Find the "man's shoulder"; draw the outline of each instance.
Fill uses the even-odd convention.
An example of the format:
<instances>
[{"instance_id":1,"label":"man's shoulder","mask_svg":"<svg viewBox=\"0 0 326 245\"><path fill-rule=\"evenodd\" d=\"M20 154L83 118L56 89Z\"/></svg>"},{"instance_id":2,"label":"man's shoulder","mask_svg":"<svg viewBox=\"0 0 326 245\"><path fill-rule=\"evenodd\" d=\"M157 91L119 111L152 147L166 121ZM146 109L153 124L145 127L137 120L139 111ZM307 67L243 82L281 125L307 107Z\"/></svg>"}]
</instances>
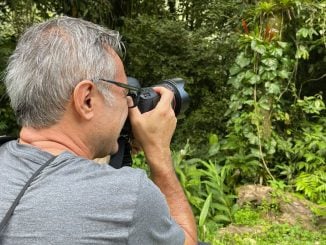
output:
<instances>
[{"instance_id":1,"label":"man's shoulder","mask_svg":"<svg viewBox=\"0 0 326 245\"><path fill-rule=\"evenodd\" d=\"M65 165L62 169L63 172L73 173L72 178L81 178L86 181L93 182L117 184L127 184L129 183L135 186L144 178L148 178L144 170L134 168L130 167L125 167L118 169L114 168L108 164L100 164L92 160L86 159L81 157L75 156L69 153L65 153L61 160L59 156L58 163L53 164L58 166L59 170L61 164Z\"/></svg>"}]
</instances>

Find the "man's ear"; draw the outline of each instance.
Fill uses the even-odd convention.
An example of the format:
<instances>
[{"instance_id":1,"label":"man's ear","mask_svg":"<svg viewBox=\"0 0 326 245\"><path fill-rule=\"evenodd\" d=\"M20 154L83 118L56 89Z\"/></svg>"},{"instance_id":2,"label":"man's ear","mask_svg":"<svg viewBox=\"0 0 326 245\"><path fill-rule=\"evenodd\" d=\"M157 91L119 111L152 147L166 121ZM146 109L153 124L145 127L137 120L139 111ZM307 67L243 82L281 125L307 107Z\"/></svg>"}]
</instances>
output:
<instances>
[{"instance_id":1,"label":"man's ear","mask_svg":"<svg viewBox=\"0 0 326 245\"><path fill-rule=\"evenodd\" d=\"M77 84L73 92L73 106L77 114L83 118L87 120L89 120L93 118L94 114L94 105L96 93L96 88L95 84L91 81L87 80L83 80Z\"/></svg>"}]
</instances>

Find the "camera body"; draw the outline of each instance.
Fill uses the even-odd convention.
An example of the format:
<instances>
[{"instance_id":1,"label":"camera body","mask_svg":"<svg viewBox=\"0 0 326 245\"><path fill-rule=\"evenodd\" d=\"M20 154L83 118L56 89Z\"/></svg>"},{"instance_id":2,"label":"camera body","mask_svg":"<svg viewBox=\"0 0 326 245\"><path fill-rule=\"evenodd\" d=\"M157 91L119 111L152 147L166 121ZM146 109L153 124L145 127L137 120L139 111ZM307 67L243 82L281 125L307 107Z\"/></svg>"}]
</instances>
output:
<instances>
[{"instance_id":1,"label":"camera body","mask_svg":"<svg viewBox=\"0 0 326 245\"><path fill-rule=\"evenodd\" d=\"M160 95L153 90L153 87L159 86L166 87L174 93L174 98L171 105L175 112L176 116L182 116L189 106L190 99L188 93L184 89L185 81L180 78L174 78L170 79L164 80L158 84L151 87L146 87L141 89L141 92L139 97L138 108L142 114L143 113L152 110L157 104L160 99ZM140 89L140 84L137 79L128 76L128 84L134 86L139 87Z\"/></svg>"}]
</instances>

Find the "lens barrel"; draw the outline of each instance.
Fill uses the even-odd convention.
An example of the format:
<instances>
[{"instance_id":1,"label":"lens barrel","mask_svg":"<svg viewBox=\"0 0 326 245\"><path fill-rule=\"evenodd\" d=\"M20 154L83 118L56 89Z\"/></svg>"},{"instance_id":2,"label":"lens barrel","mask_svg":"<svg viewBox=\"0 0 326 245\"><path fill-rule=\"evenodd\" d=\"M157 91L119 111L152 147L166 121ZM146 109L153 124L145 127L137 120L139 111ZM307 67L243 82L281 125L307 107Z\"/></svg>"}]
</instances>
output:
<instances>
[{"instance_id":1,"label":"lens barrel","mask_svg":"<svg viewBox=\"0 0 326 245\"><path fill-rule=\"evenodd\" d=\"M167 88L171 90L174 94L174 104L173 106L176 116L181 115L187 110L189 106L190 100L188 93L186 92L184 88L185 82L183 79L179 78L172 78L174 79L165 80L157 86L162 86Z\"/></svg>"},{"instance_id":2,"label":"lens barrel","mask_svg":"<svg viewBox=\"0 0 326 245\"><path fill-rule=\"evenodd\" d=\"M132 77L128 77L128 84L142 89L142 91L139 96L138 103L138 107L141 113L149 111L155 108L161 96L153 90L153 87L159 86L166 87L174 93L174 101L172 102L172 106L175 112L176 116L181 117L188 108L189 107L190 99L188 93L184 90L185 81L180 78L175 78L164 80L158 84L150 87L141 88L138 80Z\"/></svg>"}]
</instances>

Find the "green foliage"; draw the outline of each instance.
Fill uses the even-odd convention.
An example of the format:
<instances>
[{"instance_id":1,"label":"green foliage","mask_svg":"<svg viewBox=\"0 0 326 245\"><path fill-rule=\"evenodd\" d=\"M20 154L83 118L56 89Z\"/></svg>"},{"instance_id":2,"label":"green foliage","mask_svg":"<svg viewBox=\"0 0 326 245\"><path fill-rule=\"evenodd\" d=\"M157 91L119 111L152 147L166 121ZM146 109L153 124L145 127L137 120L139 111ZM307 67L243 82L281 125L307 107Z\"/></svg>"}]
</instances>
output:
<instances>
[{"instance_id":1,"label":"green foliage","mask_svg":"<svg viewBox=\"0 0 326 245\"><path fill-rule=\"evenodd\" d=\"M284 223L276 222L274 217L278 217L278 204L280 202L271 200L267 202L264 202L258 207L245 206L240 209L238 209L234 215L235 218L232 226L225 229L221 229L215 236L210 238L211 244L288 244L321 244L325 241L326 237L323 229L317 230L306 230L303 226ZM283 199L284 193L278 197ZM280 183L273 183L278 186Z\"/></svg>"},{"instance_id":2,"label":"green foliage","mask_svg":"<svg viewBox=\"0 0 326 245\"><path fill-rule=\"evenodd\" d=\"M282 194L285 190L287 186L286 185L284 181L280 180L271 180L267 183L269 183L270 187L272 187L273 191L273 193L278 193L276 194L280 193Z\"/></svg>"},{"instance_id":3,"label":"green foliage","mask_svg":"<svg viewBox=\"0 0 326 245\"><path fill-rule=\"evenodd\" d=\"M247 225L251 226L256 225L261 223L261 220L260 215L257 211L252 209L248 206L245 206L237 211L234 215L235 219L235 222L233 223L240 225Z\"/></svg>"},{"instance_id":4,"label":"green foliage","mask_svg":"<svg viewBox=\"0 0 326 245\"><path fill-rule=\"evenodd\" d=\"M306 114L315 114L319 115L319 114L326 109L325 104L322 99L322 96L318 94L318 95L306 97L303 98L305 99L298 99L297 102L297 106L301 108Z\"/></svg>"},{"instance_id":5,"label":"green foliage","mask_svg":"<svg viewBox=\"0 0 326 245\"><path fill-rule=\"evenodd\" d=\"M9 105L9 99L6 94L5 87L3 83L3 74L0 73L0 136L5 134L10 135L16 135L18 127L15 121L14 113L12 111ZM15 42L11 35L14 34L4 26L0 26L0 71L4 70L7 63L8 58L14 48Z\"/></svg>"},{"instance_id":6,"label":"green foliage","mask_svg":"<svg viewBox=\"0 0 326 245\"><path fill-rule=\"evenodd\" d=\"M210 161L205 161L197 158L193 158L192 152L188 143L182 150L173 152L174 167L180 182L191 205L195 216L197 220L201 240L206 240L209 235L207 232L217 227L233 222L235 213L239 207L235 203L236 196L232 194L231 190L225 185L225 172L220 166ZM134 165L132 166L148 169L148 168L144 163L143 153L133 157Z\"/></svg>"},{"instance_id":7,"label":"green foliage","mask_svg":"<svg viewBox=\"0 0 326 245\"><path fill-rule=\"evenodd\" d=\"M298 192L305 194L308 199L317 202L325 202L325 180L326 176L325 172L326 168L325 161L326 157L325 144L326 136L324 131L325 119L324 117L320 118L317 117L317 122L303 121L300 128L297 129L298 133L294 134L294 137L287 141L283 145L281 140L277 143L281 145L278 152L282 153L284 162L276 166L277 169L282 171L279 172L280 176L286 176L287 183L293 186ZM315 102L311 103L315 105Z\"/></svg>"},{"instance_id":8,"label":"green foliage","mask_svg":"<svg viewBox=\"0 0 326 245\"><path fill-rule=\"evenodd\" d=\"M234 186L241 183L266 183L271 180L276 183L276 177L286 182L283 185L303 193L312 200L318 202L324 202L325 194L324 186L325 172L325 141L326 133L324 129L325 121L325 104L320 93L301 97L303 85L307 82L301 78L306 77L305 73L316 73L319 77L319 66L324 60L313 60L311 56L317 57L314 51L325 53L318 48L325 47L325 26L321 19L325 12L325 6L316 2L311 3L292 1L269 1L260 3L251 9L252 21L250 23L251 31L241 36L239 40L240 51L230 69L230 77L228 82L233 89L230 100L229 108L225 115L228 119L226 136L221 138L217 145L211 145L215 150L211 158L217 159L225 168L227 184ZM315 187L309 187L309 183Z\"/></svg>"},{"instance_id":9,"label":"green foliage","mask_svg":"<svg viewBox=\"0 0 326 245\"><path fill-rule=\"evenodd\" d=\"M287 224L267 224L262 227L263 232L254 232L239 234L228 234L217 236L215 241L212 242L212 245L223 244L227 245L232 244L246 245L251 244L267 245L271 244L294 245L308 244L307 245L321 244L325 241L326 237L322 232L310 231L306 230L299 226L294 226Z\"/></svg>"},{"instance_id":10,"label":"green foliage","mask_svg":"<svg viewBox=\"0 0 326 245\"><path fill-rule=\"evenodd\" d=\"M321 231L310 231L298 226L276 223L265 218L267 214L278 215L278 202L273 199L267 202L263 202L258 208L253 208L249 206L245 206L240 209L234 203L234 196L229 194L229 188L224 184L223 169L217 165L197 158L192 158L192 152L188 143L182 150L173 153L173 157L176 171L180 181L196 215L199 232L199 239L213 244L308 244L314 244L322 242L326 239L325 234ZM236 226L243 227L250 227L247 232L237 233L230 233L222 232L222 225L231 223ZM270 181L271 184L278 198L284 196L283 190L285 186L283 181ZM148 168L144 163L144 155L141 153L134 157L134 167ZM217 140L215 136L211 136L211 145L216 144Z\"/></svg>"},{"instance_id":11,"label":"green foliage","mask_svg":"<svg viewBox=\"0 0 326 245\"><path fill-rule=\"evenodd\" d=\"M149 176L150 174L149 167L146 163L144 153L142 152L137 153L134 157L133 155L132 161L133 161L132 167L136 168L140 168L146 171L147 175Z\"/></svg>"},{"instance_id":12,"label":"green foliage","mask_svg":"<svg viewBox=\"0 0 326 245\"><path fill-rule=\"evenodd\" d=\"M240 3L236 1L210 0L180 0L174 2L178 2L176 10L177 16L183 20L186 24L187 29L194 30L204 28L208 34L216 35L216 33L221 31L221 29L228 29L228 31L232 30L231 25L233 28L238 19L234 14L234 13L242 11Z\"/></svg>"},{"instance_id":13,"label":"green foliage","mask_svg":"<svg viewBox=\"0 0 326 245\"><path fill-rule=\"evenodd\" d=\"M227 139L223 143L222 149L227 152L226 162L230 170L239 170L240 174L257 181L261 177L266 178L269 174L269 178L273 178L268 168L267 164L272 161L275 150L276 143L271 136L273 128L272 121L274 117L278 117L282 112L281 108L283 107L281 99L284 93L288 91L288 85L292 82L291 71L293 70L294 62L287 53L290 49L290 44L283 42L267 42L259 37L244 35L240 41L244 47L244 51L239 54L230 70L231 77L228 82L234 87L234 92L231 97L230 107L226 114L230 116L228 124L228 132ZM249 172L251 168L252 174Z\"/></svg>"},{"instance_id":14,"label":"green foliage","mask_svg":"<svg viewBox=\"0 0 326 245\"><path fill-rule=\"evenodd\" d=\"M308 173L304 172L300 173L298 177L296 179L296 190L299 191L303 191L303 192L309 199L313 201L326 202L326 180L325 167L321 169L323 170L317 170L312 173Z\"/></svg>"},{"instance_id":15,"label":"green foliage","mask_svg":"<svg viewBox=\"0 0 326 245\"><path fill-rule=\"evenodd\" d=\"M127 51L127 55L125 59L127 74L138 78L143 86L148 86L156 84L165 79L176 77L182 77L186 82L186 89L190 95L191 103L186 120L180 120L175 137L175 146L186 141L190 134L192 135L190 142L198 144L203 141L202 135L206 134L210 130L217 131L222 125L223 112L227 107L226 99L227 93L226 87L224 81L228 75L224 72L227 63L230 61L229 55L232 50L228 45L217 38L207 37L205 30L197 30L189 31L183 22L155 16L141 15L134 19L124 18L125 24L121 31L125 39Z\"/></svg>"},{"instance_id":16,"label":"green foliage","mask_svg":"<svg viewBox=\"0 0 326 245\"><path fill-rule=\"evenodd\" d=\"M199 229L205 230L207 226L213 226L216 224L226 224L232 222L234 213L238 207L234 203L235 196L231 193L229 188L225 184L225 174L222 168L216 164L210 161L207 162L200 159L194 158L191 157L191 152L188 144L180 152L175 152L173 157L176 171L182 185L184 189L188 199L193 207L195 215L198 219Z\"/></svg>"},{"instance_id":17,"label":"green foliage","mask_svg":"<svg viewBox=\"0 0 326 245\"><path fill-rule=\"evenodd\" d=\"M0 97L0 103L1 107L0 108L0 136L3 135L7 135L16 136L18 133L18 128L17 124L15 120L14 114L10 108L9 105L9 103L6 97L5 96L1 96L3 97ZM4 94L4 88L1 83L0 86L0 94Z\"/></svg>"}]
</instances>

